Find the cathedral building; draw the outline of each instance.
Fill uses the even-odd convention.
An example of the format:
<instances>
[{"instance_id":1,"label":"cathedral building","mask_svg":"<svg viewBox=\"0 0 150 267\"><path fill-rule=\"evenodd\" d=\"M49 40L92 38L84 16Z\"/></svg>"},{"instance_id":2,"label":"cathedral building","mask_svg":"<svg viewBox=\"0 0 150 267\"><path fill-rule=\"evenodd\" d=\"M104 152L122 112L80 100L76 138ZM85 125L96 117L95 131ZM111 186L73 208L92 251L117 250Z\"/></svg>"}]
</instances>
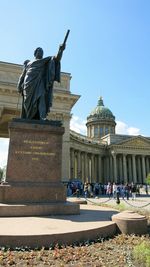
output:
<instances>
[{"instance_id":1,"label":"cathedral building","mask_svg":"<svg viewBox=\"0 0 150 267\"><path fill-rule=\"evenodd\" d=\"M96 107L87 118L87 137L76 133L70 130L70 152L71 170L70 168L71 178L77 177L83 181L87 181L93 183L97 182L100 183L114 182L119 183L131 183L131 182L140 184L144 183L146 177L150 171L150 139L142 136L121 135L115 133L115 125L116 127L115 117L111 111L106 107L104 105L102 97L101 96Z\"/></svg>"},{"instance_id":2,"label":"cathedral building","mask_svg":"<svg viewBox=\"0 0 150 267\"><path fill-rule=\"evenodd\" d=\"M79 179L83 182L87 181L93 183L107 183L108 181L121 183L132 182L140 184L145 182L146 177L150 171L150 137L124 135L116 134L115 130L116 124L115 117L110 109L105 106L102 97L99 98L97 105L90 114L87 114L87 136L75 132L70 129L71 110L80 97L79 95L71 93L70 88L70 83L71 77L70 73L61 72L61 83L54 82L54 96L53 105L48 117L48 119L55 120L61 120L65 131L63 138L62 157L62 181L67 181L75 179ZM12 118L20 116L22 99L17 92L17 82L22 70L22 65L4 62L0 62L0 137L9 137L8 128L8 123Z\"/></svg>"}]
</instances>

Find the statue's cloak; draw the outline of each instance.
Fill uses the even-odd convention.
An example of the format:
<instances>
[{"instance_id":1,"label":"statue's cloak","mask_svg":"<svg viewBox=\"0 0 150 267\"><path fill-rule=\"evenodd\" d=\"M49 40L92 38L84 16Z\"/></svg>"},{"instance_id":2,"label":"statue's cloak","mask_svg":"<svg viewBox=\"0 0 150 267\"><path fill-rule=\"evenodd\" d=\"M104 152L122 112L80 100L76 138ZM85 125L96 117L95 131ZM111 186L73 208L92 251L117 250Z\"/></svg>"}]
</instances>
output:
<instances>
[{"instance_id":1,"label":"statue's cloak","mask_svg":"<svg viewBox=\"0 0 150 267\"><path fill-rule=\"evenodd\" d=\"M25 112L22 112L25 114L22 116L28 119L39 119L38 103L41 96L45 96L46 115L49 111L51 106L52 106L53 94L53 85L54 81L60 82L60 61L57 61L55 57L45 57L47 58L39 59L35 60L28 63L22 74L20 78L20 82L18 84L18 88L21 92L21 88L22 88L24 99L23 107Z\"/></svg>"}]
</instances>

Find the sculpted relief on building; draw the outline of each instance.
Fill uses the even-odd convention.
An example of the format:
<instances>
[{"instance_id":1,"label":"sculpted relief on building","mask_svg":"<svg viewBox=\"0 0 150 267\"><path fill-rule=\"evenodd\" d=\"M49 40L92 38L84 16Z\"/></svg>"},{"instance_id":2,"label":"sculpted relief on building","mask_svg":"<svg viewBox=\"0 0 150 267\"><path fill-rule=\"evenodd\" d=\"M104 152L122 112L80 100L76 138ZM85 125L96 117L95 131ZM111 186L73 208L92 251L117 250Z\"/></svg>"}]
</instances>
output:
<instances>
[{"instance_id":1,"label":"sculpted relief on building","mask_svg":"<svg viewBox=\"0 0 150 267\"><path fill-rule=\"evenodd\" d=\"M150 149L150 141L145 139L146 138L141 137L137 137L135 138L131 138L133 139L125 142L124 142L126 146L140 147L147 148L149 147Z\"/></svg>"}]
</instances>

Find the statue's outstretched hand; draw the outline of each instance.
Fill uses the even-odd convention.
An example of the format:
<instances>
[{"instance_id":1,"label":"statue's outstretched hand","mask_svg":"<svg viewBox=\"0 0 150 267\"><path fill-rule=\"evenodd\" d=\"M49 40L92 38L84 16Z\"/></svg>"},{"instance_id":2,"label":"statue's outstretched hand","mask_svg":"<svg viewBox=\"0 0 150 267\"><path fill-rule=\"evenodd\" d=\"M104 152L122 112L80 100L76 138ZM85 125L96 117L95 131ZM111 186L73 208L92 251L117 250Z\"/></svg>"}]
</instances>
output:
<instances>
[{"instance_id":1,"label":"statue's outstretched hand","mask_svg":"<svg viewBox=\"0 0 150 267\"><path fill-rule=\"evenodd\" d=\"M60 48L60 50L64 51L66 47L66 44L61 44L59 48Z\"/></svg>"}]
</instances>

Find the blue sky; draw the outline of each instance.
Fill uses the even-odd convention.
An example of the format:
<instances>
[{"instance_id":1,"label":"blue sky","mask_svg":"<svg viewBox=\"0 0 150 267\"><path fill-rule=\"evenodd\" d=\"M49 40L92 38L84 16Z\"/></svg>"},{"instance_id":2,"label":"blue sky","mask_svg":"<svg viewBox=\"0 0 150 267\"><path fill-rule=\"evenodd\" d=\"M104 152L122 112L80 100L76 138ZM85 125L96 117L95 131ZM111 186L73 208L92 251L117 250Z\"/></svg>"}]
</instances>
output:
<instances>
[{"instance_id":1,"label":"blue sky","mask_svg":"<svg viewBox=\"0 0 150 267\"><path fill-rule=\"evenodd\" d=\"M79 132L84 133L86 119L89 114L96 106L99 96L102 96L106 107L110 108L116 118L117 124L117 133L128 134L139 134L150 137L149 115L150 83L150 18L149 14L150 10L150 1L144 0L57 0L12 0L0 0L0 8L1 12L0 21L0 34L1 38L0 47L0 61L22 64L25 59L32 59L34 49L39 46L43 47L45 56L56 54L60 43L62 42L67 29L70 29L70 33L62 61L62 71L71 73L72 77L71 84L71 93L82 95L72 111L73 115L71 127ZM1 139L0 146L0 165L3 152L7 145Z\"/></svg>"}]
</instances>

